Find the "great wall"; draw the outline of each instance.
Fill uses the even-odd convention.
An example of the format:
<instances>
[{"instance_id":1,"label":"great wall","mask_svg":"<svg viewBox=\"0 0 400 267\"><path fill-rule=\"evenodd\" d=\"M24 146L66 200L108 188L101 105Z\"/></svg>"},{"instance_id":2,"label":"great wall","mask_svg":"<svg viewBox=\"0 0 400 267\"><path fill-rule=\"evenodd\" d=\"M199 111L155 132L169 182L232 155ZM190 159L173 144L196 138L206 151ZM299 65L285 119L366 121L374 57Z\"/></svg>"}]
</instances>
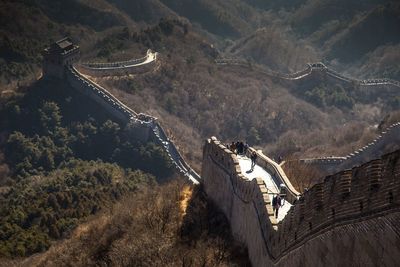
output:
<instances>
[{"instance_id":1,"label":"great wall","mask_svg":"<svg viewBox=\"0 0 400 267\"><path fill-rule=\"evenodd\" d=\"M220 58L215 61L217 65L226 66L233 66L250 67L268 76L296 83L301 81L324 78L330 80L334 83L341 83L358 87L365 94L370 96L383 87L392 95L397 95L400 90L400 82L395 80L385 78L361 80L354 78L344 76L333 70L320 62L307 64L306 68L297 72L285 74L268 70L244 60L232 58ZM345 156L334 156L314 158L308 158L300 159L299 162L308 165L322 169L329 174L361 164L364 162L371 160L380 156L380 153L387 144L400 143L400 122L391 125L384 130L373 140L365 146Z\"/></svg>"},{"instance_id":2,"label":"great wall","mask_svg":"<svg viewBox=\"0 0 400 267\"><path fill-rule=\"evenodd\" d=\"M365 146L345 156L340 157L336 156L313 158L308 158L300 159L299 162L325 170L325 172L330 173L337 172L341 170L350 168L371 160L380 156L380 152L384 150L385 146L389 144L400 144L400 122L391 125L383 131L371 142Z\"/></svg>"},{"instance_id":3,"label":"great wall","mask_svg":"<svg viewBox=\"0 0 400 267\"><path fill-rule=\"evenodd\" d=\"M366 86L387 85L394 86L400 89L400 82L392 79L385 78L381 78L361 80L354 78L344 76L328 67L321 62L313 63L308 63L305 69L292 73L282 73L269 70L266 69L254 64L252 64L248 61L240 59L230 58L220 58L215 60L216 65L229 65L255 68L256 70L265 74L269 76L286 80L298 80L306 78L315 75L325 74L330 77L334 79L337 83L339 81L341 82L357 84L360 86Z\"/></svg>"},{"instance_id":4,"label":"great wall","mask_svg":"<svg viewBox=\"0 0 400 267\"><path fill-rule=\"evenodd\" d=\"M64 79L77 91L88 96L109 112L112 117L126 126L126 130L132 138L143 142L154 141L163 147L178 170L195 183L201 183L206 193L224 213L230 222L232 233L236 239L246 245L252 266L336 266L340 265L369 266L398 266L400 262L400 205L400 150L399 150L353 168L353 164L360 165L366 154L372 155L379 148L378 144L390 137L399 138L399 124L393 125L376 141L354 154L347 157L324 159L307 159L312 162L338 161L333 166L348 169L326 177L323 182L315 185L304 194L300 194L291 184L280 165L258 151L250 147L247 153L257 152L257 167L262 168L276 188L285 188L285 198L290 206L281 220L275 218L271 201L272 192L265 179L260 177L249 179L240 163L241 158L221 144L215 137L206 140L203 150L203 157L201 177L185 161L156 118L145 114L138 114L124 104L104 88L89 79L89 75L122 75L150 70L157 61L157 54L150 51L143 59L112 63L92 63L78 64L79 48L68 39L62 39L44 51L43 73L45 78L54 78ZM319 64L312 64L305 70L289 76L288 80L297 80L309 76L316 68L328 73L326 66ZM399 83L386 80L384 83L399 87Z\"/></svg>"},{"instance_id":5,"label":"great wall","mask_svg":"<svg viewBox=\"0 0 400 267\"><path fill-rule=\"evenodd\" d=\"M144 57L138 59L134 59L126 61L115 62L109 63L81 63L80 65L82 73L92 76L115 76L131 74L137 74L147 72L153 68L157 60L157 53L155 53L149 49Z\"/></svg>"},{"instance_id":6,"label":"great wall","mask_svg":"<svg viewBox=\"0 0 400 267\"><path fill-rule=\"evenodd\" d=\"M261 179L248 180L243 175L236 155L229 150L214 137L206 141L203 154L202 181L207 194L222 210L230 222L234 236L247 246L250 259L254 266L338 266L342 264L346 266L397 266L400 261L399 211L400 173L400 151L385 155L381 158L351 169L326 177L323 183L317 184L302 195L290 190L288 201L293 200L293 205L283 220L278 223L273 215L273 210L267 188ZM271 166L271 160L259 153L258 164Z\"/></svg>"},{"instance_id":7,"label":"great wall","mask_svg":"<svg viewBox=\"0 0 400 267\"><path fill-rule=\"evenodd\" d=\"M181 155L173 142L169 139L164 130L156 118L142 113L138 114L124 104L107 90L101 86L92 81L86 76L78 71L77 67L84 68L79 64L74 65L77 61L79 57L79 47L73 44L70 39L64 38L46 49L44 53L43 71L45 79L54 77L64 79L77 91L87 96L104 108L114 119L124 124L132 139L141 141L142 142L153 141L163 147L178 171L188 177L194 183L200 182L200 175L190 167ZM157 58L155 53L148 51L145 58L151 57L151 60L132 60L126 62L142 62L136 67L149 69L153 66ZM99 71L99 75L108 75L114 73L115 70L119 76L121 68L126 63L113 63L106 65L107 72ZM84 64L87 67L96 69L98 64L92 65ZM132 70L132 66L128 65L127 69ZM147 62L148 66L143 66L143 62ZM128 70L124 69L124 73ZM98 74L98 72L93 73Z\"/></svg>"}]
</instances>

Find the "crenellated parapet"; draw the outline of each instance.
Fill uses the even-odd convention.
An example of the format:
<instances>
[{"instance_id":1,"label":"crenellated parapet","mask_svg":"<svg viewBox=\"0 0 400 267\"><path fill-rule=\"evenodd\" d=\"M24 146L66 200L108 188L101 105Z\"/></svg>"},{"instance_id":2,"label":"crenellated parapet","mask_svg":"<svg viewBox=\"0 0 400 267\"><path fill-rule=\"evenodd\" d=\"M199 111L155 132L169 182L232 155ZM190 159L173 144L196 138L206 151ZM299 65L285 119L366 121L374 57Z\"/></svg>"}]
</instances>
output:
<instances>
[{"instance_id":1,"label":"crenellated parapet","mask_svg":"<svg viewBox=\"0 0 400 267\"><path fill-rule=\"evenodd\" d=\"M44 57L43 64L43 72L46 78L52 78L65 79L75 90L96 102L115 120L124 125L128 136L134 140L143 142L154 141L166 150L165 151L179 172L188 177L194 183L199 183L201 179L200 175L195 172L183 158L174 144L168 137L163 129L157 119L149 115L141 113L137 113L127 106L110 92L103 87L89 79L87 76L81 73L74 63L79 59L79 47L68 37L54 43L43 52ZM119 70L129 70L131 68L151 67L155 62L157 58L157 54L148 49L146 56L142 59L111 63L98 63L86 64L86 69L90 69L104 73L101 71L110 70L109 74L117 74Z\"/></svg>"},{"instance_id":2,"label":"crenellated parapet","mask_svg":"<svg viewBox=\"0 0 400 267\"><path fill-rule=\"evenodd\" d=\"M80 50L78 45L74 44L70 38L66 37L52 44L48 47L44 49L42 53L43 57L42 66L43 78L55 78L64 79L64 69L72 65L79 60L80 56Z\"/></svg>"},{"instance_id":3,"label":"crenellated parapet","mask_svg":"<svg viewBox=\"0 0 400 267\"><path fill-rule=\"evenodd\" d=\"M144 57L138 59L134 59L126 61L115 62L107 63L81 63L79 66L81 72L88 75L93 76L116 76L143 73L149 71L154 68L158 57L158 53L153 51L149 49Z\"/></svg>"},{"instance_id":4,"label":"crenellated parapet","mask_svg":"<svg viewBox=\"0 0 400 267\"><path fill-rule=\"evenodd\" d=\"M267 188L261 178L259 179L248 180L242 173L236 155L229 150L214 137L206 141L203 152L203 162L202 169L203 185L206 193L223 211L230 221L234 235L241 241L254 249L248 252L257 251L262 251L263 254L272 255L266 244L272 240L278 224L274 216Z\"/></svg>"},{"instance_id":5,"label":"crenellated parapet","mask_svg":"<svg viewBox=\"0 0 400 267\"><path fill-rule=\"evenodd\" d=\"M369 160L379 157L381 152L387 145L396 143L400 143L400 121L391 125L383 131L371 142L363 147L358 149L347 155L343 156L330 156L326 157L310 158L300 159L299 162L308 165L317 167L329 173L333 173L343 169L350 168L361 164Z\"/></svg>"},{"instance_id":6,"label":"crenellated parapet","mask_svg":"<svg viewBox=\"0 0 400 267\"><path fill-rule=\"evenodd\" d=\"M277 224L274 218L268 195L268 191L260 178L250 181L242 175L236 156L214 137L206 141L203 153L203 167L202 174L205 191L225 213L231 223L232 232L236 238L247 245L250 258L254 266L272 266L279 265L283 266L291 261L293 253L299 253L298 249L308 242L312 243L328 233L332 233L343 226L364 223L370 225L370 222L378 219L385 220L386 216L398 213L400 206L400 150L394 152L350 170L346 170L326 177L323 182L316 185L297 199L284 219ZM358 236L357 233L346 232L346 235L352 236L355 242L362 242L363 236ZM382 225L382 231L392 231L392 225ZM373 253L370 251L362 250L358 253ZM310 254L304 257L314 257Z\"/></svg>"},{"instance_id":7,"label":"crenellated parapet","mask_svg":"<svg viewBox=\"0 0 400 267\"><path fill-rule=\"evenodd\" d=\"M250 157L250 154L254 152L257 154L257 158L256 163L263 168L270 174L277 185L285 185L287 192L286 199L291 203L295 202L299 198L300 194L293 186L280 165L265 155L264 155L262 151L250 147L246 152L248 157Z\"/></svg>"},{"instance_id":8,"label":"crenellated parapet","mask_svg":"<svg viewBox=\"0 0 400 267\"><path fill-rule=\"evenodd\" d=\"M127 126L124 128L131 138L142 142L146 142L150 140L155 142L165 149L167 154L179 172L188 177L193 183L198 183L201 179L200 175L195 172L183 158L172 141L168 137L156 118L147 114L137 113L124 104L116 97L106 89L90 80L86 76L81 73L74 67L70 66L65 71L65 76L69 83L74 89L90 98L107 110L112 117Z\"/></svg>"},{"instance_id":9,"label":"crenellated parapet","mask_svg":"<svg viewBox=\"0 0 400 267\"><path fill-rule=\"evenodd\" d=\"M114 116L117 120L127 124L130 120L134 120L138 114L124 104L113 95L106 89L90 80L79 72L75 67L71 66L65 69L65 76L70 85L79 92L83 94L88 96L103 107L108 110L110 114Z\"/></svg>"},{"instance_id":10,"label":"crenellated parapet","mask_svg":"<svg viewBox=\"0 0 400 267\"><path fill-rule=\"evenodd\" d=\"M384 85L392 87L398 90L400 87L400 82L392 79L384 78L377 78L361 80L356 78L346 76L339 73L328 67L321 62L313 63L307 63L305 69L292 73L283 73L265 69L253 64L249 61L241 59L235 58L220 58L216 60L215 59L215 63L222 66L227 65L250 67L259 71L269 76L285 80L294 81L307 79L314 76L321 77L329 78L339 83L356 85L362 88L366 89Z\"/></svg>"},{"instance_id":11,"label":"crenellated parapet","mask_svg":"<svg viewBox=\"0 0 400 267\"><path fill-rule=\"evenodd\" d=\"M284 233L287 237L287 247L295 247L300 239L305 241L312 236L320 233L338 224L342 224L351 223L355 220L360 220L374 216L380 216L385 214L389 210L394 209L398 209L400 205L400 198L396 192L400 192L400 150L371 161L353 169L340 172L334 175L327 176L323 182L315 185L308 191L303 196L288 214L289 217L291 212L295 220L296 227ZM286 218L282 224L285 224Z\"/></svg>"}]
</instances>

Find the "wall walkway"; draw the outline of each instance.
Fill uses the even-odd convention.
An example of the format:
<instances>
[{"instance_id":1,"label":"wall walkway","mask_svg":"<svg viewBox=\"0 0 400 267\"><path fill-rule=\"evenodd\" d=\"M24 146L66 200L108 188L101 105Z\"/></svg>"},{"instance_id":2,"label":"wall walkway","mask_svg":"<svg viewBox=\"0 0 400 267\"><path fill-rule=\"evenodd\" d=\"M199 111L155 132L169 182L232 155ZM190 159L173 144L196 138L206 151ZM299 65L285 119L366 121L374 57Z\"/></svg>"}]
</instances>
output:
<instances>
[{"instance_id":1,"label":"wall walkway","mask_svg":"<svg viewBox=\"0 0 400 267\"><path fill-rule=\"evenodd\" d=\"M329 68L320 62L314 63L308 63L305 69L299 71L294 73L283 73L267 70L257 65L253 65L248 61L239 59L231 58L221 58L214 61L219 65L234 65L238 66L251 67L267 75L286 80L301 80L318 73L320 74L322 73L338 81L342 82L355 84L361 87L369 87L385 85L393 86L399 89L400 87L400 82L392 79L384 78L380 78L361 80L354 78L345 76Z\"/></svg>"},{"instance_id":2,"label":"wall walkway","mask_svg":"<svg viewBox=\"0 0 400 267\"><path fill-rule=\"evenodd\" d=\"M109 63L81 63L79 66L82 73L92 76L118 76L123 75L144 73L153 69L157 61L158 53L154 52L149 49L144 57L138 59L134 59L126 61L115 62Z\"/></svg>"},{"instance_id":3,"label":"wall walkway","mask_svg":"<svg viewBox=\"0 0 400 267\"><path fill-rule=\"evenodd\" d=\"M247 245L250 259L254 266L304 266L304 263L313 264L308 266L336 266L371 262L370 266L395 266L399 263L400 249L400 226L396 221L400 216L400 150L389 154L361 166L326 177L323 182L314 186L297 200L286 216L284 220L278 223L274 218L267 188L261 179L249 180L243 176L237 157L214 137L206 141L203 152L203 164L202 175L204 187L207 194L221 209L230 221L233 234L240 241ZM368 229L378 229L377 231L361 235Z\"/></svg>"},{"instance_id":4,"label":"wall walkway","mask_svg":"<svg viewBox=\"0 0 400 267\"><path fill-rule=\"evenodd\" d=\"M344 169L348 169L361 164L365 162L381 156L381 151L383 151L386 146L397 143L400 144L400 122L390 125L386 130L385 130L375 139L371 142L365 146L345 156L338 156L324 157L312 158L300 159L299 162L322 169L328 173L332 173L337 172Z\"/></svg>"},{"instance_id":5,"label":"wall walkway","mask_svg":"<svg viewBox=\"0 0 400 267\"><path fill-rule=\"evenodd\" d=\"M156 118L142 113L139 114L128 107L108 91L104 88L90 80L78 71L75 67L71 66L66 71L66 77L71 86L78 91L88 96L108 111L113 118L121 122L127 126L127 131L130 132L132 138L146 143L149 140L153 140L163 148L179 172L180 172L186 176L194 183L199 183L201 179L200 175L195 172L183 158L172 141L169 139L164 130Z\"/></svg>"}]
</instances>

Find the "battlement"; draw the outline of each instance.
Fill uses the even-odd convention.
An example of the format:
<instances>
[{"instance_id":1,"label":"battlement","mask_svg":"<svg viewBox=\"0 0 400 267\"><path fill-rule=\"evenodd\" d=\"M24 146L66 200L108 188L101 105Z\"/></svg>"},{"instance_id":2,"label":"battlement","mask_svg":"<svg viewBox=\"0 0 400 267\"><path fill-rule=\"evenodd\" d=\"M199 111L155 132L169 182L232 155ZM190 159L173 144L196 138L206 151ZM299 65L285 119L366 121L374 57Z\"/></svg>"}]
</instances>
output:
<instances>
[{"instance_id":1,"label":"battlement","mask_svg":"<svg viewBox=\"0 0 400 267\"><path fill-rule=\"evenodd\" d=\"M397 91L400 87L400 82L392 79L384 78L377 78L362 80L355 78L346 76L339 73L331 69L321 62L312 63L308 63L304 69L293 73L283 73L265 69L247 60L236 58L221 58L214 60L217 65L225 66L229 65L234 66L250 67L269 76L289 81L297 81L307 79L314 76L320 76L322 75L326 78L328 78L340 83L347 84L353 84L365 89L373 88L377 86L387 86Z\"/></svg>"},{"instance_id":2,"label":"battlement","mask_svg":"<svg viewBox=\"0 0 400 267\"><path fill-rule=\"evenodd\" d=\"M114 119L126 125L125 129L132 139L146 142L150 140L155 142L165 149L166 153L174 164L178 171L187 176L192 182L197 183L199 182L201 178L187 163L180 154L176 147L167 136L156 118L147 114L137 113L128 107L106 89L90 80L79 72L75 67L71 66L65 70L65 77L71 86L76 90L89 97L100 105L112 115Z\"/></svg>"},{"instance_id":3,"label":"battlement","mask_svg":"<svg viewBox=\"0 0 400 267\"><path fill-rule=\"evenodd\" d=\"M346 223L350 223L354 220L360 220L364 217L379 216L391 209L395 209L399 207L400 203L400 199L396 192L400 190L400 149L379 159L374 160L364 164L351 170L342 171L334 175L327 176L322 183L317 184L304 194L288 213L279 230L281 236L285 236L284 244L279 239L275 240L275 245L279 245L279 249L282 254L287 253L293 247L297 246L299 242L303 242L313 236L338 223L342 224Z\"/></svg>"},{"instance_id":4,"label":"battlement","mask_svg":"<svg viewBox=\"0 0 400 267\"><path fill-rule=\"evenodd\" d=\"M323 182L315 185L296 201L284 219L278 224L273 216L272 207L268 197L268 191L261 179L255 179L250 181L242 175L236 156L214 137L206 141L203 152L203 167L202 174L205 191L219 206L226 215L231 223L232 230L236 238L247 245L250 258L254 266L276 265L285 261L293 251L302 246L307 242L325 234L339 226L358 223L367 220L384 217L393 212L398 212L400 205L400 150L386 155L381 158L366 163L361 166L326 177Z\"/></svg>"},{"instance_id":5,"label":"battlement","mask_svg":"<svg viewBox=\"0 0 400 267\"><path fill-rule=\"evenodd\" d=\"M107 63L84 63L80 64L80 70L85 74L92 76L116 76L132 74L137 74L146 72L152 69L155 65L158 57L158 53L148 49L145 56L141 58L137 59L132 59L127 61L123 61Z\"/></svg>"},{"instance_id":6,"label":"battlement","mask_svg":"<svg viewBox=\"0 0 400 267\"><path fill-rule=\"evenodd\" d=\"M179 172L188 177L194 183L199 183L201 177L189 165L183 158L174 144L168 137L156 118L146 114L140 113L138 114L123 103L106 89L89 79L78 70L73 64L80 58L79 46L75 45L70 38L64 38L54 43L44 50L43 55L43 73L46 78L53 77L64 79L76 90L96 102L110 114L113 119L124 125L128 136L136 141L146 142L151 141L155 142L165 149L165 151ZM146 56L140 59L105 64L101 63L82 64L93 73L102 75L106 74L117 75L122 72L129 71L133 68L142 69L141 67L148 68L154 65L157 58L157 54L148 49Z\"/></svg>"},{"instance_id":7,"label":"battlement","mask_svg":"<svg viewBox=\"0 0 400 267\"><path fill-rule=\"evenodd\" d=\"M258 157L257 158L256 163L270 173L274 179L279 185L284 184L286 187L287 191L286 200L287 200L291 203L293 203L299 198L300 194L293 186L283 170L280 165L265 155L263 154L261 150L256 150L250 147L247 151L247 156L250 157L250 154L254 152L256 153Z\"/></svg>"},{"instance_id":8,"label":"battlement","mask_svg":"<svg viewBox=\"0 0 400 267\"><path fill-rule=\"evenodd\" d=\"M42 62L43 76L46 77L56 77L61 79L64 78L65 68L72 65L79 60L80 56L80 50L78 45L74 44L70 38L66 37L52 44L43 51L43 64Z\"/></svg>"},{"instance_id":9,"label":"battlement","mask_svg":"<svg viewBox=\"0 0 400 267\"><path fill-rule=\"evenodd\" d=\"M364 162L380 157L380 153L387 144L400 143L400 122L391 125L383 131L371 142L365 146L353 152L341 157L335 156L326 157L310 158L300 159L299 162L305 164L313 166L320 168L326 172L330 174L346 168L351 168Z\"/></svg>"}]
</instances>

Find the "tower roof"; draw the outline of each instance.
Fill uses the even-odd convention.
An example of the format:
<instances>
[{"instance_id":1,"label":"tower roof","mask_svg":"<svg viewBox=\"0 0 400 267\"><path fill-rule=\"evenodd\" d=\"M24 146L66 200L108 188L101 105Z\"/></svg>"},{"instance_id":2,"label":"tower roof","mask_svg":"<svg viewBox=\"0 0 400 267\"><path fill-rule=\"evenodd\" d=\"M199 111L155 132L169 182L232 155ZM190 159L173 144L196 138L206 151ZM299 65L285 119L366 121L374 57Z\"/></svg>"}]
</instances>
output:
<instances>
[{"instance_id":1,"label":"tower roof","mask_svg":"<svg viewBox=\"0 0 400 267\"><path fill-rule=\"evenodd\" d=\"M44 50L48 53L54 53L65 54L78 47L79 46L75 45L69 37L64 37L66 38L61 39L50 45L51 46L47 48Z\"/></svg>"}]
</instances>

